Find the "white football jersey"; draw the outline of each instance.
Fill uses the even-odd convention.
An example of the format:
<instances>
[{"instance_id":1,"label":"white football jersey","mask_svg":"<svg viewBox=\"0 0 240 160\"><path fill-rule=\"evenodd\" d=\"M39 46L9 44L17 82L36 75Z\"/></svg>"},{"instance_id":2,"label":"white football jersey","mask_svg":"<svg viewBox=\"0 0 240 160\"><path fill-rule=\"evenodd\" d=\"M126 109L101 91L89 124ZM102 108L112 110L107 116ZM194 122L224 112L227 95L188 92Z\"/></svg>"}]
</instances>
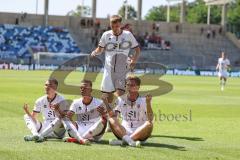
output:
<instances>
[{"instance_id":1,"label":"white football jersey","mask_svg":"<svg viewBox=\"0 0 240 160\"><path fill-rule=\"evenodd\" d=\"M58 116L60 115L54 111L54 110L50 108L50 104L54 105L55 104L59 103L60 105L60 109L64 111L64 110L68 110L68 106L66 101L65 101L64 97L58 94L56 94L55 98L50 102L48 101L47 96L47 95L41 97L36 100L35 105L33 111L38 113L42 113L43 117L43 120L46 121L52 121Z\"/></svg>"},{"instance_id":2,"label":"white football jersey","mask_svg":"<svg viewBox=\"0 0 240 160\"><path fill-rule=\"evenodd\" d=\"M74 100L71 105L69 110L75 113L76 114L78 123L89 124L93 124L97 122L101 118L101 114L97 111L97 109L99 106L103 106L103 104L102 100L98 99L93 97L93 98L90 104L89 105L85 105L82 100L83 100L83 98L77 99Z\"/></svg>"},{"instance_id":3,"label":"white football jersey","mask_svg":"<svg viewBox=\"0 0 240 160\"><path fill-rule=\"evenodd\" d=\"M100 47L105 48L105 69L109 70L110 71L113 67L115 72L115 68L116 68L120 70L120 72L124 69L126 69L126 67L128 59L128 55L130 51L131 48L135 48L138 47L138 43L132 33L128 31L122 30L122 32L121 34L117 36L113 34L112 30L110 30L105 32L104 32L100 40L99 45Z\"/></svg>"},{"instance_id":4,"label":"white football jersey","mask_svg":"<svg viewBox=\"0 0 240 160\"><path fill-rule=\"evenodd\" d=\"M218 61L219 69L220 73L222 71L226 72L224 71L227 71L228 65L230 65L230 61L227 59L219 58Z\"/></svg>"},{"instance_id":5,"label":"white football jersey","mask_svg":"<svg viewBox=\"0 0 240 160\"><path fill-rule=\"evenodd\" d=\"M128 99L126 94L117 99L116 104L115 112L119 112L122 119L122 124L124 127L131 128L137 128L144 124L148 119L147 118L146 98L147 97L138 97L136 101L134 102L133 102Z\"/></svg>"}]
</instances>

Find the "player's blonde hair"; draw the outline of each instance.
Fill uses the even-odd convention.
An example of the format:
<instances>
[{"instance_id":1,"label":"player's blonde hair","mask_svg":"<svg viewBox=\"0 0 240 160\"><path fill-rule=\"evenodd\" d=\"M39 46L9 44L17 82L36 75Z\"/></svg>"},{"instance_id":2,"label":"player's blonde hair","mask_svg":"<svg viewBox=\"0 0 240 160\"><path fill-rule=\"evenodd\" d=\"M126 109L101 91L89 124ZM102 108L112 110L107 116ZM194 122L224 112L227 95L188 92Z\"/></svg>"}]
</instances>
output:
<instances>
[{"instance_id":1,"label":"player's blonde hair","mask_svg":"<svg viewBox=\"0 0 240 160\"><path fill-rule=\"evenodd\" d=\"M90 85L91 88L92 86L92 81L90 80L84 79L80 82L82 83L86 83Z\"/></svg>"},{"instance_id":2,"label":"player's blonde hair","mask_svg":"<svg viewBox=\"0 0 240 160\"><path fill-rule=\"evenodd\" d=\"M139 77L135 76L128 76L126 80L126 82L129 81L133 80L133 82L134 80L137 85L138 86L142 85L141 84L141 79Z\"/></svg>"},{"instance_id":3,"label":"player's blonde hair","mask_svg":"<svg viewBox=\"0 0 240 160\"><path fill-rule=\"evenodd\" d=\"M53 83L57 86L56 87L58 86L58 82L57 79L56 79L52 77L47 80L47 81L51 83Z\"/></svg>"},{"instance_id":4,"label":"player's blonde hair","mask_svg":"<svg viewBox=\"0 0 240 160\"><path fill-rule=\"evenodd\" d=\"M110 17L110 22L111 24L118 23L118 22L121 23L122 21L122 17L118 15L114 15Z\"/></svg>"}]
</instances>

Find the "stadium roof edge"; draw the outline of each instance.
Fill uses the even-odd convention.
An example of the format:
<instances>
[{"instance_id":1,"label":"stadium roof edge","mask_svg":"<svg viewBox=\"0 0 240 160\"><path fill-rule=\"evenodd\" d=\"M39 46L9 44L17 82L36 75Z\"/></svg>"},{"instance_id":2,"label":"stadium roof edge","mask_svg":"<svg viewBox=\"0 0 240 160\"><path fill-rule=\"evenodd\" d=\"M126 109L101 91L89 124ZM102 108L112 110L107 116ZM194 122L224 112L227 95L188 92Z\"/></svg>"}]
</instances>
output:
<instances>
[{"instance_id":1,"label":"stadium roof edge","mask_svg":"<svg viewBox=\"0 0 240 160\"><path fill-rule=\"evenodd\" d=\"M232 0L204 0L207 6L208 5L222 5L230 3Z\"/></svg>"}]
</instances>

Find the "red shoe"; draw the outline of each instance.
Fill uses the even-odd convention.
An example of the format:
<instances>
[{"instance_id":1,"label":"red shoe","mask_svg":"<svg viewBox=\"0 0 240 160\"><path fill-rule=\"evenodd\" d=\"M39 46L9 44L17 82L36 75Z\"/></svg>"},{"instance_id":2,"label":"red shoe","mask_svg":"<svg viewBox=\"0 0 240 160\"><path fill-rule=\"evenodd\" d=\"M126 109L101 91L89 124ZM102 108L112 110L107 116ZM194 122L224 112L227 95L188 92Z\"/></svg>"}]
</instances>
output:
<instances>
[{"instance_id":1,"label":"red shoe","mask_svg":"<svg viewBox=\"0 0 240 160\"><path fill-rule=\"evenodd\" d=\"M76 138L68 137L66 137L64 138L63 139L64 142L74 143L78 142Z\"/></svg>"},{"instance_id":2,"label":"red shoe","mask_svg":"<svg viewBox=\"0 0 240 160\"><path fill-rule=\"evenodd\" d=\"M90 143L91 142L87 139L83 139L78 142L82 145L89 145Z\"/></svg>"}]
</instances>

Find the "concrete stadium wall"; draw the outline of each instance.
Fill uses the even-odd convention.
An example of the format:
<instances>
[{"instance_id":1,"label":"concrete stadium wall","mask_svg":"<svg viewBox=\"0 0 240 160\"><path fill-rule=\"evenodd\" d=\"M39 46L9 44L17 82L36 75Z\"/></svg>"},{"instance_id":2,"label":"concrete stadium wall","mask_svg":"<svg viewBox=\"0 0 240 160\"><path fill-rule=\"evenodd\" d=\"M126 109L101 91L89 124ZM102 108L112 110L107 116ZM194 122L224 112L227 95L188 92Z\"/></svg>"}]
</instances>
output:
<instances>
[{"instance_id":1,"label":"concrete stadium wall","mask_svg":"<svg viewBox=\"0 0 240 160\"><path fill-rule=\"evenodd\" d=\"M126 23L130 24L135 34L143 34L146 32L150 33L154 32L158 33L171 33L176 32L176 27L178 24L179 28L179 32L201 33L200 32L201 27L205 29L209 28L214 29L217 31L220 27L220 25L195 24L190 24L186 23L182 24L173 22L169 23L165 22L157 22L142 20L144 21L128 20L123 22L126 24ZM28 14L27 15L24 21L21 21L21 17L23 13L14 13L0 12L0 23L3 24L15 24L18 17L19 21L19 25L44 25L44 16L42 15ZM67 28L71 28L73 30L77 30L82 27L81 26L81 19L92 19L90 18L85 18L69 16L56 16L50 15L49 18L49 23L47 24L54 26L63 26ZM101 28L107 28L109 25L109 20L100 18L97 20L99 20L101 24ZM154 25L160 29L158 31L154 30L153 29L153 25Z\"/></svg>"},{"instance_id":2,"label":"concrete stadium wall","mask_svg":"<svg viewBox=\"0 0 240 160\"><path fill-rule=\"evenodd\" d=\"M226 35L230 41L231 40L239 49L240 47L240 41L236 36L236 35L230 32L227 32Z\"/></svg>"}]
</instances>

